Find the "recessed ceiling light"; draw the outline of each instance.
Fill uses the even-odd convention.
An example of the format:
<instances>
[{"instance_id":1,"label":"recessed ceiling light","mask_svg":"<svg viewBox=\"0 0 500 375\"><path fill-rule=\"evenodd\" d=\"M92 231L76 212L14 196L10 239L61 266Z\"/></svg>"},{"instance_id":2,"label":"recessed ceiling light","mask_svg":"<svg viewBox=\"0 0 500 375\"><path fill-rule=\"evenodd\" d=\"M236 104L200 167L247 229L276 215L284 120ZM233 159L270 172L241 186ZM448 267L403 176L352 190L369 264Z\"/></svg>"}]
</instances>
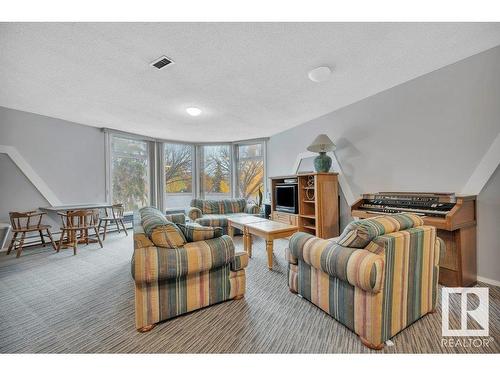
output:
<instances>
[{"instance_id":1,"label":"recessed ceiling light","mask_svg":"<svg viewBox=\"0 0 500 375\"><path fill-rule=\"evenodd\" d=\"M188 107L187 109L186 107L186 112L190 115L194 117L195 117L199 116L202 112L203 111L199 108L195 107Z\"/></svg>"},{"instance_id":2,"label":"recessed ceiling light","mask_svg":"<svg viewBox=\"0 0 500 375\"><path fill-rule=\"evenodd\" d=\"M311 81L316 82L321 82L325 81L330 77L331 73L332 72L330 68L325 66L322 66L309 71L308 76Z\"/></svg>"}]
</instances>

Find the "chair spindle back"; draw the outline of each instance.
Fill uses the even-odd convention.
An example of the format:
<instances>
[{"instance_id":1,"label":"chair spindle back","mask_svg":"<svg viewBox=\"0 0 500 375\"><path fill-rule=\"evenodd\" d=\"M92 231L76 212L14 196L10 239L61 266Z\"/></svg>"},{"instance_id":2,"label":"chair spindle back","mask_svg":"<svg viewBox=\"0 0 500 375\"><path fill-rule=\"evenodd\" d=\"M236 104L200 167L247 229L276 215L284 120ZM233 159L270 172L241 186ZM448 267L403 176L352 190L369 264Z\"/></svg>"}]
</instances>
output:
<instances>
[{"instance_id":1,"label":"chair spindle back","mask_svg":"<svg viewBox=\"0 0 500 375\"><path fill-rule=\"evenodd\" d=\"M63 227L68 228L72 228L93 227L97 225L99 217L99 209L92 209L90 210L81 210L69 211L65 213L58 212L61 218Z\"/></svg>"},{"instance_id":2,"label":"chair spindle back","mask_svg":"<svg viewBox=\"0 0 500 375\"><path fill-rule=\"evenodd\" d=\"M112 206L112 210L115 218L123 218L124 211L124 207L123 204L119 203L121 204L115 204Z\"/></svg>"},{"instance_id":3,"label":"chair spindle back","mask_svg":"<svg viewBox=\"0 0 500 375\"><path fill-rule=\"evenodd\" d=\"M26 212L9 212L10 221L12 226L13 230L24 230L30 227L39 227L41 223L42 217L45 213L38 213L35 211L28 211ZM33 223L37 223L34 226Z\"/></svg>"}]
</instances>

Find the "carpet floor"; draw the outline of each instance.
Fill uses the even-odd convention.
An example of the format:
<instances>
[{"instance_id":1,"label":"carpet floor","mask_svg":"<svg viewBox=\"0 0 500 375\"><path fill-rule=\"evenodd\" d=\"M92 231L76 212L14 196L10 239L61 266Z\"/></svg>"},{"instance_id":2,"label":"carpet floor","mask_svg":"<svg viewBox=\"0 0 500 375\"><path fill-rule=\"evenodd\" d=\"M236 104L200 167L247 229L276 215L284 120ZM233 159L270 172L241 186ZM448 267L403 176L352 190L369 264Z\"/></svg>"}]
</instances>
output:
<instances>
[{"instance_id":1,"label":"carpet floor","mask_svg":"<svg viewBox=\"0 0 500 375\"><path fill-rule=\"evenodd\" d=\"M130 261L133 249L132 236L125 237L116 233L108 235L103 250L94 244L80 247L77 256L73 256L72 250L64 250L57 254L50 247L25 250L20 259L0 252L0 352L5 353L370 353L500 353L500 287L490 287L490 342L479 347L442 346L440 305L435 314L428 315L394 337L392 346L387 346L380 352L372 351L363 346L356 335L312 304L288 291L284 253L287 242L283 240L275 241L275 266L272 272L266 267L265 242L255 239L253 256L247 269L247 292L244 299L221 303L162 323L148 333L137 333L134 324L134 292L130 269ZM457 314L459 304L451 304L452 313ZM241 237L235 239L236 247L242 248Z\"/></svg>"}]
</instances>

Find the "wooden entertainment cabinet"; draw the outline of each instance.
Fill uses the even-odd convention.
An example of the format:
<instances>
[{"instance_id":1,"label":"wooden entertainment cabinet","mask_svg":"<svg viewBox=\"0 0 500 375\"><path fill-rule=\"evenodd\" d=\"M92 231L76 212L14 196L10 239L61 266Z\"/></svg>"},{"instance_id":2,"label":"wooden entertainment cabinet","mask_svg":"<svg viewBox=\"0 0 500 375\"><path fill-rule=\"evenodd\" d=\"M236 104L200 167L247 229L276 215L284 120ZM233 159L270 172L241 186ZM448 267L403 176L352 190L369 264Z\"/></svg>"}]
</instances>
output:
<instances>
[{"instance_id":1,"label":"wooden entertainment cabinet","mask_svg":"<svg viewBox=\"0 0 500 375\"><path fill-rule=\"evenodd\" d=\"M338 173L307 173L295 175L271 177L271 218L272 220L298 226L300 231L309 233L321 238L328 238L337 237L339 234ZM275 197L276 187L287 182L296 179L297 183L297 199L298 213L283 212L276 210L276 201Z\"/></svg>"}]
</instances>

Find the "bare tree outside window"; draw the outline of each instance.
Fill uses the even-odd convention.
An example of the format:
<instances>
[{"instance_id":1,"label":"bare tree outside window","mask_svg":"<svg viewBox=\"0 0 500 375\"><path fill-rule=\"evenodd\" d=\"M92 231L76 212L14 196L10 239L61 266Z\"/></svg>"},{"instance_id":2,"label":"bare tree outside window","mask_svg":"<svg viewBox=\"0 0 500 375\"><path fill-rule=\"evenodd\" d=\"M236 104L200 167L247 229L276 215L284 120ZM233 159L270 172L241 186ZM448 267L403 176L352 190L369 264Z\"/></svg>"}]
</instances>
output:
<instances>
[{"instance_id":1,"label":"bare tree outside window","mask_svg":"<svg viewBox=\"0 0 500 375\"><path fill-rule=\"evenodd\" d=\"M245 198L247 201L257 203L259 190L263 191L264 165L262 143L246 145L238 145L237 153L238 157L238 164L237 168L238 178L238 190L239 196Z\"/></svg>"},{"instance_id":2,"label":"bare tree outside window","mask_svg":"<svg viewBox=\"0 0 500 375\"><path fill-rule=\"evenodd\" d=\"M177 193L192 192L192 145L174 144L165 144L164 150L165 158L164 169L165 167L165 188L167 193Z\"/></svg>"},{"instance_id":3,"label":"bare tree outside window","mask_svg":"<svg viewBox=\"0 0 500 375\"><path fill-rule=\"evenodd\" d=\"M168 208L181 208L189 206L190 201L193 196L192 178L193 164L192 156L193 154L193 146L186 144L180 144L164 143L164 170L166 203Z\"/></svg>"},{"instance_id":4,"label":"bare tree outside window","mask_svg":"<svg viewBox=\"0 0 500 375\"><path fill-rule=\"evenodd\" d=\"M223 198L231 196L231 145L208 145L203 147L203 161L201 173L201 185L206 198Z\"/></svg>"},{"instance_id":5,"label":"bare tree outside window","mask_svg":"<svg viewBox=\"0 0 500 375\"><path fill-rule=\"evenodd\" d=\"M259 191L263 190L264 174L263 143L256 144L222 145L207 145L201 146L200 177L201 196L207 199L231 198L232 194L231 187L231 178L232 172L236 174L235 196L245 198L248 202L257 203L259 199ZM140 140L113 135L111 141L111 151L112 203L123 203L126 211L132 211L149 204L150 187L148 142ZM194 154L195 146L191 144L164 143L164 201L167 209L178 209L188 207L195 193L193 185L194 161ZM236 166L234 172L232 162L233 150L235 150Z\"/></svg>"}]
</instances>

